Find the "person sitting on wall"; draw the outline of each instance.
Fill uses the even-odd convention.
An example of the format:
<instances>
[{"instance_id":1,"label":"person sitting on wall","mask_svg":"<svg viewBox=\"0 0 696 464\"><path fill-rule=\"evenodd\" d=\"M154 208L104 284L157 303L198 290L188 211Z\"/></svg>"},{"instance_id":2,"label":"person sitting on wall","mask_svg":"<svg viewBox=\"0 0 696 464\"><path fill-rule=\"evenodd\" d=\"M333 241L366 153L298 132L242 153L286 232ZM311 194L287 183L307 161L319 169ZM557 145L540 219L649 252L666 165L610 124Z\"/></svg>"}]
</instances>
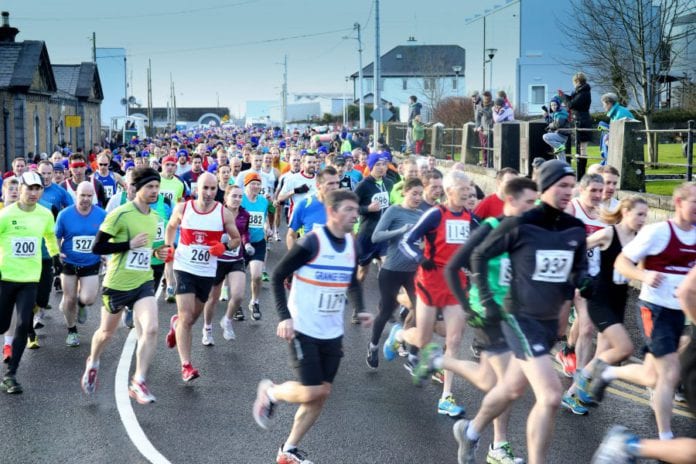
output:
<instances>
[{"instance_id":1,"label":"person sitting on wall","mask_svg":"<svg viewBox=\"0 0 696 464\"><path fill-rule=\"evenodd\" d=\"M544 112L544 118L548 124L546 128L547 133L543 134L543 140L553 148L553 154L559 159L565 162L565 152L568 135L558 130L568 127L568 112L561 104L559 96L554 96L549 103L550 111L546 112L546 107L541 107Z\"/></svg>"}]
</instances>

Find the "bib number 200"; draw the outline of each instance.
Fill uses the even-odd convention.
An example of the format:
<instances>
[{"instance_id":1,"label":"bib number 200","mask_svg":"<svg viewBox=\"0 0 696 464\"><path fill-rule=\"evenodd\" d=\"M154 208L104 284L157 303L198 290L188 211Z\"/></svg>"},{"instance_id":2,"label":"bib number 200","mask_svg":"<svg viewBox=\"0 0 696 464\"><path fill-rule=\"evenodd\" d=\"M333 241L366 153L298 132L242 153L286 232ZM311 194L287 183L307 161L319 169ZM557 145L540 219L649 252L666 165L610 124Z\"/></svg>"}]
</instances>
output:
<instances>
[{"instance_id":1,"label":"bib number 200","mask_svg":"<svg viewBox=\"0 0 696 464\"><path fill-rule=\"evenodd\" d=\"M37 239L26 238L28 239L16 239L12 240L12 252L15 258L30 258L35 256L37 252Z\"/></svg>"}]
</instances>

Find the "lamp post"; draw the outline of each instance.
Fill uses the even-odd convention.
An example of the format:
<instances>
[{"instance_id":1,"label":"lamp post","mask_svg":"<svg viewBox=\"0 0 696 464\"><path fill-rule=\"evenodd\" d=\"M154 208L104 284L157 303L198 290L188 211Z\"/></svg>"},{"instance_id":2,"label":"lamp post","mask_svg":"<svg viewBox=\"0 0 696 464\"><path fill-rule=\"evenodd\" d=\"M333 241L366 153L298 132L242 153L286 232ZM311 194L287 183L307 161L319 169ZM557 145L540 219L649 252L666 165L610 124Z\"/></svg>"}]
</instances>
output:
<instances>
[{"instance_id":1,"label":"lamp post","mask_svg":"<svg viewBox=\"0 0 696 464\"><path fill-rule=\"evenodd\" d=\"M492 62L494 57L497 52L497 49L493 48L487 48L486 51L489 59L486 61L491 64L490 65L489 80L489 91L492 91L493 87L492 88L493 68L493 64Z\"/></svg>"},{"instance_id":2,"label":"lamp post","mask_svg":"<svg viewBox=\"0 0 696 464\"><path fill-rule=\"evenodd\" d=\"M452 68L455 74L455 96L459 96L459 84L458 79L460 74L462 70L462 66L458 65L456 65L452 67Z\"/></svg>"}]
</instances>

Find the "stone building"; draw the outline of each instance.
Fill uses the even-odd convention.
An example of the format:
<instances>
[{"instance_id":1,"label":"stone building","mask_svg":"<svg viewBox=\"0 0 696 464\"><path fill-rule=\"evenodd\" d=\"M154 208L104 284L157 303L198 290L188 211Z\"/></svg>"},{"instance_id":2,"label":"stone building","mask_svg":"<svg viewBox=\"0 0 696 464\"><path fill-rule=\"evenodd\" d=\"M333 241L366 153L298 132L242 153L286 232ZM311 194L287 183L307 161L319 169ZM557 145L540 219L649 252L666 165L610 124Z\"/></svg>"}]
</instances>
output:
<instances>
[{"instance_id":1,"label":"stone building","mask_svg":"<svg viewBox=\"0 0 696 464\"><path fill-rule=\"evenodd\" d=\"M45 42L30 40L19 42L14 40L19 30L9 25L9 14L3 11L0 32L0 170L5 171L15 157L33 155L44 152L49 153L57 146L67 144L74 148L81 147L88 149L94 144L100 142L100 106L103 96L97 68L94 63L84 63L77 65L52 65ZM70 116L80 116L80 126L70 129L66 126Z\"/></svg>"}]
</instances>

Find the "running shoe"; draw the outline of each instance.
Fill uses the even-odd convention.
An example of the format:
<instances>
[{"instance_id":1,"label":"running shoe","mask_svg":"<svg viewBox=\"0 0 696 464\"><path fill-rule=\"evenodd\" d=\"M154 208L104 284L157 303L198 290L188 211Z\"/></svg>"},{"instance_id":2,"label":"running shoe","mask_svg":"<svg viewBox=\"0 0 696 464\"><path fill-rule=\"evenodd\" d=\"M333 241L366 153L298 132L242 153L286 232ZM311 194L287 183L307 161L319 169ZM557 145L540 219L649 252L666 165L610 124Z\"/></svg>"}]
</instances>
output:
<instances>
[{"instance_id":1,"label":"running shoe","mask_svg":"<svg viewBox=\"0 0 696 464\"><path fill-rule=\"evenodd\" d=\"M418 364L418 360L417 358L415 361L413 361L409 359L408 358L404 364L404 368L413 376L417 365Z\"/></svg>"},{"instance_id":2,"label":"running shoe","mask_svg":"<svg viewBox=\"0 0 696 464\"><path fill-rule=\"evenodd\" d=\"M555 155L556 154L564 153L566 149L566 146L563 144L561 144L553 150L553 154Z\"/></svg>"},{"instance_id":3,"label":"running shoe","mask_svg":"<svg viewBox=\"0 0 696 464\"><path fill-rule=\"evenodd\" d=\"M453 426L453 435L458 444L458 464L475 464L475 453L480 439L472 440L467 437L466 432L470 422L469 420L461 419L456 422Z\"/></svg>"},{"instance_id":4,"label":"running shoe","mask_svg":"<svg viewBox=\"0 0 696 464\"><path fill-rule=\"evenodd\" d=\"M351 323L354 325L356 325L360 324L360 320L356 311L352 315L351 319Z\"/></svg>"},{"instance_id":5,"label":"running shoe","mask_svg":"<svg viewBox=\"0 0 696 464\"><path fill-rule=\"evenodd\" d=\"M127 307L123 309L122 320L124 326L131 329L134 328L133 311L131 308Z\"/></svg>"},{"instance_id":6,"label":"running shoe","mask_svg":"<svg viewBox=\"0 0 696 464\"><path fill-rule=\"evenodd\" d=\"M60 276L56 276L54 279L53 284L54 290L55 288L56 293L62 293L62 285L61 281Z\"/></svg>"},{"instance_id":7,"label":"running shoe","mask_svg":"<svg viewBox=\"0 0 696 464\"><path fill-rule=\"evenodd\" d=\"M278 452L276 460L276 464L313 464L313 462L307 459L307 454L303 451L296 448L287 451L283 451L282 446Z\"/></svg>"},{"instance_id":8,"label":"running shoe","mask_svg":"<svg viewBox=\"0 0 696 464\"><path fill-rule=\"evenodd\" d=\"M10 345L5 344L4 346L3 344L3 362L8 364L11 359L12 353L12 346Z\"/></svg>"},{"instance_id":9,"label":"running shoe","mask_svg":"<svg viewBox=\"0 0 696 464\"><path fill-rule=\"evenodd\" d=\"M270 278L267 272L265 271L263 271L262 274L262 281L265 282L269 282L270 280Z\"/></svg>"},{"instance_id":10,"label":"running shoe","mask_svg":"<svg viewBox=\"0 0 696 464\"><path fill-rule=\"evenodd\" d=\"M257 302L253 302L249 304L249 311L250 309L252 319L256 321L260 320L262 316L260 310L259 303Z\"/></svg>"},{"instance_id":11,"label":"running shoe","mask_svg":"<svg viewBox=\"0 0 696 464\"><path fill-rule=\"evenodd\" d=\"M150 392L148 387L145 382L137 382L132 379L129 386L129 396L133 399L140 404L147 404L154 403L156 400L155 396Z\"/></svg>"},{"instance_id":12,"label":"running shoe","mask_svg":"<svg viewBox=\"0 0 696 464\"><path fill-rule=\"evenodd\" d=\"M627 428L616 424L609 429L597 450L593 456L591 464L629 464L637 462L635 457L630 451L631 447L637 445L639 441L639 437L629 432Z\"/></svg>"},{"instance_id":13,"label":"running shoe","mask_svg":"<svg viewBox=\"0 0 696 464\"><path fill-rule=\"evenodd\" d=\"M167 287L166 290L166 296L165 301L168 303L174 303L176 302L175 295L175 291L173 287Z\"/></svg>"},{"instance_id":14,"label":"running shoe","mask_svg":"<svg viewBox=\"0 0 696 464\"><path fill-rule=\"evenodd\" d=\"M574 351L567 350L565 347L558 350L555 356L556 361L561 365L563 374L567 377L571 378L575 375L576 369L576 357Z\"/></svg>"},{"instance_id":15,"label":"running shoe","mask_svg":"<svg viewBox=\"0 0 696 464\"><path fill-rule=\"evenodd\" d=\"M470 347L472 354L475 359L480 359L482 348L476 339L474 339Z\"/></svg>"},{"instance_id":16,"label":"running shoe","mask_svg":"<svg viewBox=\"0 0 696 464\"><path fill-rule=\"evenodd\" d=\"M486 464L521 464L525 461L521 458L516 458L513 453L511 445L507 442L503 442L501 446L497 448L493 448L493 444L489 445L488 452L486 459Z\"/></svg>"},{"instance_id":17,"label":"running shoe","mask_svg":"<svg viewBox=\"0 0 696 464\"><path fill-rule=\"evenodd\" d=\"M407 347L404 344L400 344L397 351L398 356L404 358L408 356L409 355L409 351Z\"/></svg>"},{"instance_id":18,"label":"running shoe","mask_svg":"<svg viewBox=\"0 0 696 464\"><path fill-rule=\"evenodd\" d=\"M208 328L204 326L202 330L202 344L205 346L214 346L214 342L212 330L212 327Z\"/></svg>"},{"instance_id":19,"label":"running shoe","mask_svg":"<svg viewBox=\"0 0 696 464\"><path fill-rule=\"evenodd\" d=\"M459 417L464 415L465 411L463 407L457 405L453 395L450 395L445 398L441 398L438 403L438 414L444 415L448 415L450 417Z\"/></svg>"},{"instance_id":20,"label":"running shoe","mask_svg":"<svg viewBox=\"0 0 696 464\"><path fill-rule=\"evenodd\" d=\"M0 390L4 391L8 394L19 394L23 392L22 386L16 380L15 376L7 374L3 379L1 384L0 382Z\"/></svg>"},{"instance_id":21,"label":"running shoe","mask_svg":"<svg viewBox=\"0 0 696 464\"><path fill-rule=\"evenodd\" d=\"M29 349L39 349L40 345L38 341L38 337L35 333L33 336L29 336L28 338L27 347Z\"/></svg>"},{"instance_id":22,"label":"running shoe","mask_svg":"<svg viewBox=\"0 0 696 464\"><path fill-rule=\"evenodd\" d=\"M44 328L44 320L45 314L43 309L38 307L39 306L35 306L34 311L33 324L33 328L35 329L39 329Z\"/></svg>"},{"instance_id":23,"label":"running shoe","mask_svg":"<svg viewBox=\"0 0 696 464\"><path fill-rule=\"evenodd\" d=\"M181 374L182 372L182 378L184 382L189 382L196 379L196 378L200 377L199 371L192 366L190 362L182 365Z\"/></svg>"},{"instance_id":24,"label":"running shoe","mask_svg":"<svg viewBox=\"0 0 696 464\"><path fill-rule=\"evenodd\" d=\"M377 369L379 364L378 347L372 348L369 342L368 347L366 361L368 366L372 369Z\"/></svg>"},{"instance_id":25,"label":"running shoe","mask_svg":"<svg viewBox=\"0 0 696 464\"><path fill-rule=\"evenodd\" d=\"M171 317L170 322L170 329L166 336L165 340L167 347L172 348L176 347L176 337L175 326L179 316L175 314Z\"/></svg>"},{"instance_id":26,"label":"running shoe","mask_svg":"<svg viewBox=\"0 0 696 464\"><path fill-rule=\"evenodd\" d=\"M245 316L241 306L239 307L238 307L233 316L233 320L238 321L243 321L245 320Z\"/></svg>"},{"instance_id":27,"label":"running shoe","mask_svg":"<svg viewBox=\"0 0 696 464\"><path fill-rule=\"evenodd\" d=\"M220 325L223 330L223 338L228 341L237 339L233 328L232 320L231 320L224 315L220 321Z\"/></svg>"},{"instance_id":28,"label":"running shoe","mask_svg":"<svg viewBox=\"0 0 696 464\"><path fill-rule=\"evenodd\" d=\"M405 320L409 313L409 309L406 307L402 305L400 305L399 314L400 321L403 323Z\"/></svg>"},{"instance_id":29,"label":"running shoe","mask_svg":"<svg viewBox=\"0 0 696 464\"><path fill-rule=\"evenodd\" d=\"M584 415L588 414L588 409L581 404L574 395L566 393L562 396L561 406L570 411L574 414L579 415Z\"/></svg>"},{"instance_id":30,"label":"running shoe","mask_svg":"<svg viewBox=\"0 0 696 464\"><path fill-rule=\"evenodd\" d=\"M435 360L442 357L442 349L437 343L428 343L420 352L420 358L415 368L412 372L413 376L413 383L418 386L421 386L425 380L437 370L434 365Z\"/></svg>"},{"instance_id":31,"label":"running shoe","mask_svg":"<svg viewBox=\"0 0 696 464\"><path fill-rule=\"evenodd\" d=\"M274 238L276 242L280 242L281 240L281 239L278 232L276 231L274 234Z\"/></svg>"},{"instance_id":32,"label":"running shoe","mask_svg":"<svg viewBox=\"0 0 696 464\"><path fill-rule=\"evenodd\" d=\"M680 383L677 388L674 395L674 400L675 402L686 403L686 399L684 386L683 383Z\"/></svg>"},{"instance_id":33,"label":"running shoe","mask_svg":"<svg viewBox=\"0 0 696 464\"><path fill-rule=\"evenodd\" d=\"M263 429L267 429L269 423L272 418L274 407L275 406L268 396L267 392L273 385L272 381L265 379L259 382L257 389L257 395L252 408L252 414L257 424Z\"/></svg>"},{"instance_id":34,"label":"running shoe","mask_svg":"<svg viewBox=\"0 0 696 464\"><path fill-rule=\"evenodd\" d=\"M576 395L577 399L585 405L590 405L596 403L593 398L589 391L589 385L591 380L587 377L581 371L576 374L575 384L576 382Z\"/></svg>"},{"instance_id":35,"label":"running shoe","mask_svg":"<svg viewBox=\"0 0 696 464\"><path fill-rule=\"evenodd\" d=\"M597 359L592 372L592 380L589 387L589 393L597 402L601 402L603 399L604 392L606 388L610 383L602 378L602 374L609 366L608 364L600 359Z\"/></svg>"},{"instance_id":36,"label":"running shoe","mask_svg":"<svg viewBox=\"0 0 696 464\"><path fill-rule=\"evenodd\" d=\"M77 321L79 324L83 324L86 322L87 318L87 311L86 306L79 303L78 304L78 312Z\"/></svg>"},{"instance_id":37,"label":"running shoe","mask_svg":"<svg viewBox=\"0 0 696 464\"><path fill-rule=\"evenodd\" d=\"M88 357L86 362L86 366L85 371L81 379L81 387L84 393L88 395L92 394L96 391L97 383L97 378L98 368L91 365L90 357Z\"/></svg>"},{"instance_id":38,"label":"running shoe","mask_svg":"<svg viewBox=\"0 0 696 464\"><path fill-rule=\"evenodd\" d=\"M221 294L219 298L219 301L228 301L229 299L229 290L227 286L225 285L224 285L221 290Z\"/></svg>"},{"instance_id":39,"label":"running shoe","mask_svg":"<svg viewBox=\"0 0 696 464\"><path fill-rule=\"evenodd\" d=\"M440 384L444 384L444 370L440 369L434 372L431 377L431 380L436 383Z\"/></svg>"},{"instance_id":40,"label":"running shoe","mask_svg":"<svg viewBox=\"0 0 696 464\"><path fill-rule=\"evenodd\" d=\"M80 341L79 334L76 332L70 332L67 337L66 340L66 345L70 347L77 347L80 345Z\"/></svg>"},{"instance_id":41,"label":"running shoe","mask_svg":"<svg viewBox=\"0 0 696 464\"><path fill-rule=\"evenodd\" d=\"M403 327L399 324L394 324L391 329L388 337L384 344L383 349L384 358L388 361L392 361L397 355L397 351L400 344L396 338L396 333Z\"/></svg>"}]
</instances>

